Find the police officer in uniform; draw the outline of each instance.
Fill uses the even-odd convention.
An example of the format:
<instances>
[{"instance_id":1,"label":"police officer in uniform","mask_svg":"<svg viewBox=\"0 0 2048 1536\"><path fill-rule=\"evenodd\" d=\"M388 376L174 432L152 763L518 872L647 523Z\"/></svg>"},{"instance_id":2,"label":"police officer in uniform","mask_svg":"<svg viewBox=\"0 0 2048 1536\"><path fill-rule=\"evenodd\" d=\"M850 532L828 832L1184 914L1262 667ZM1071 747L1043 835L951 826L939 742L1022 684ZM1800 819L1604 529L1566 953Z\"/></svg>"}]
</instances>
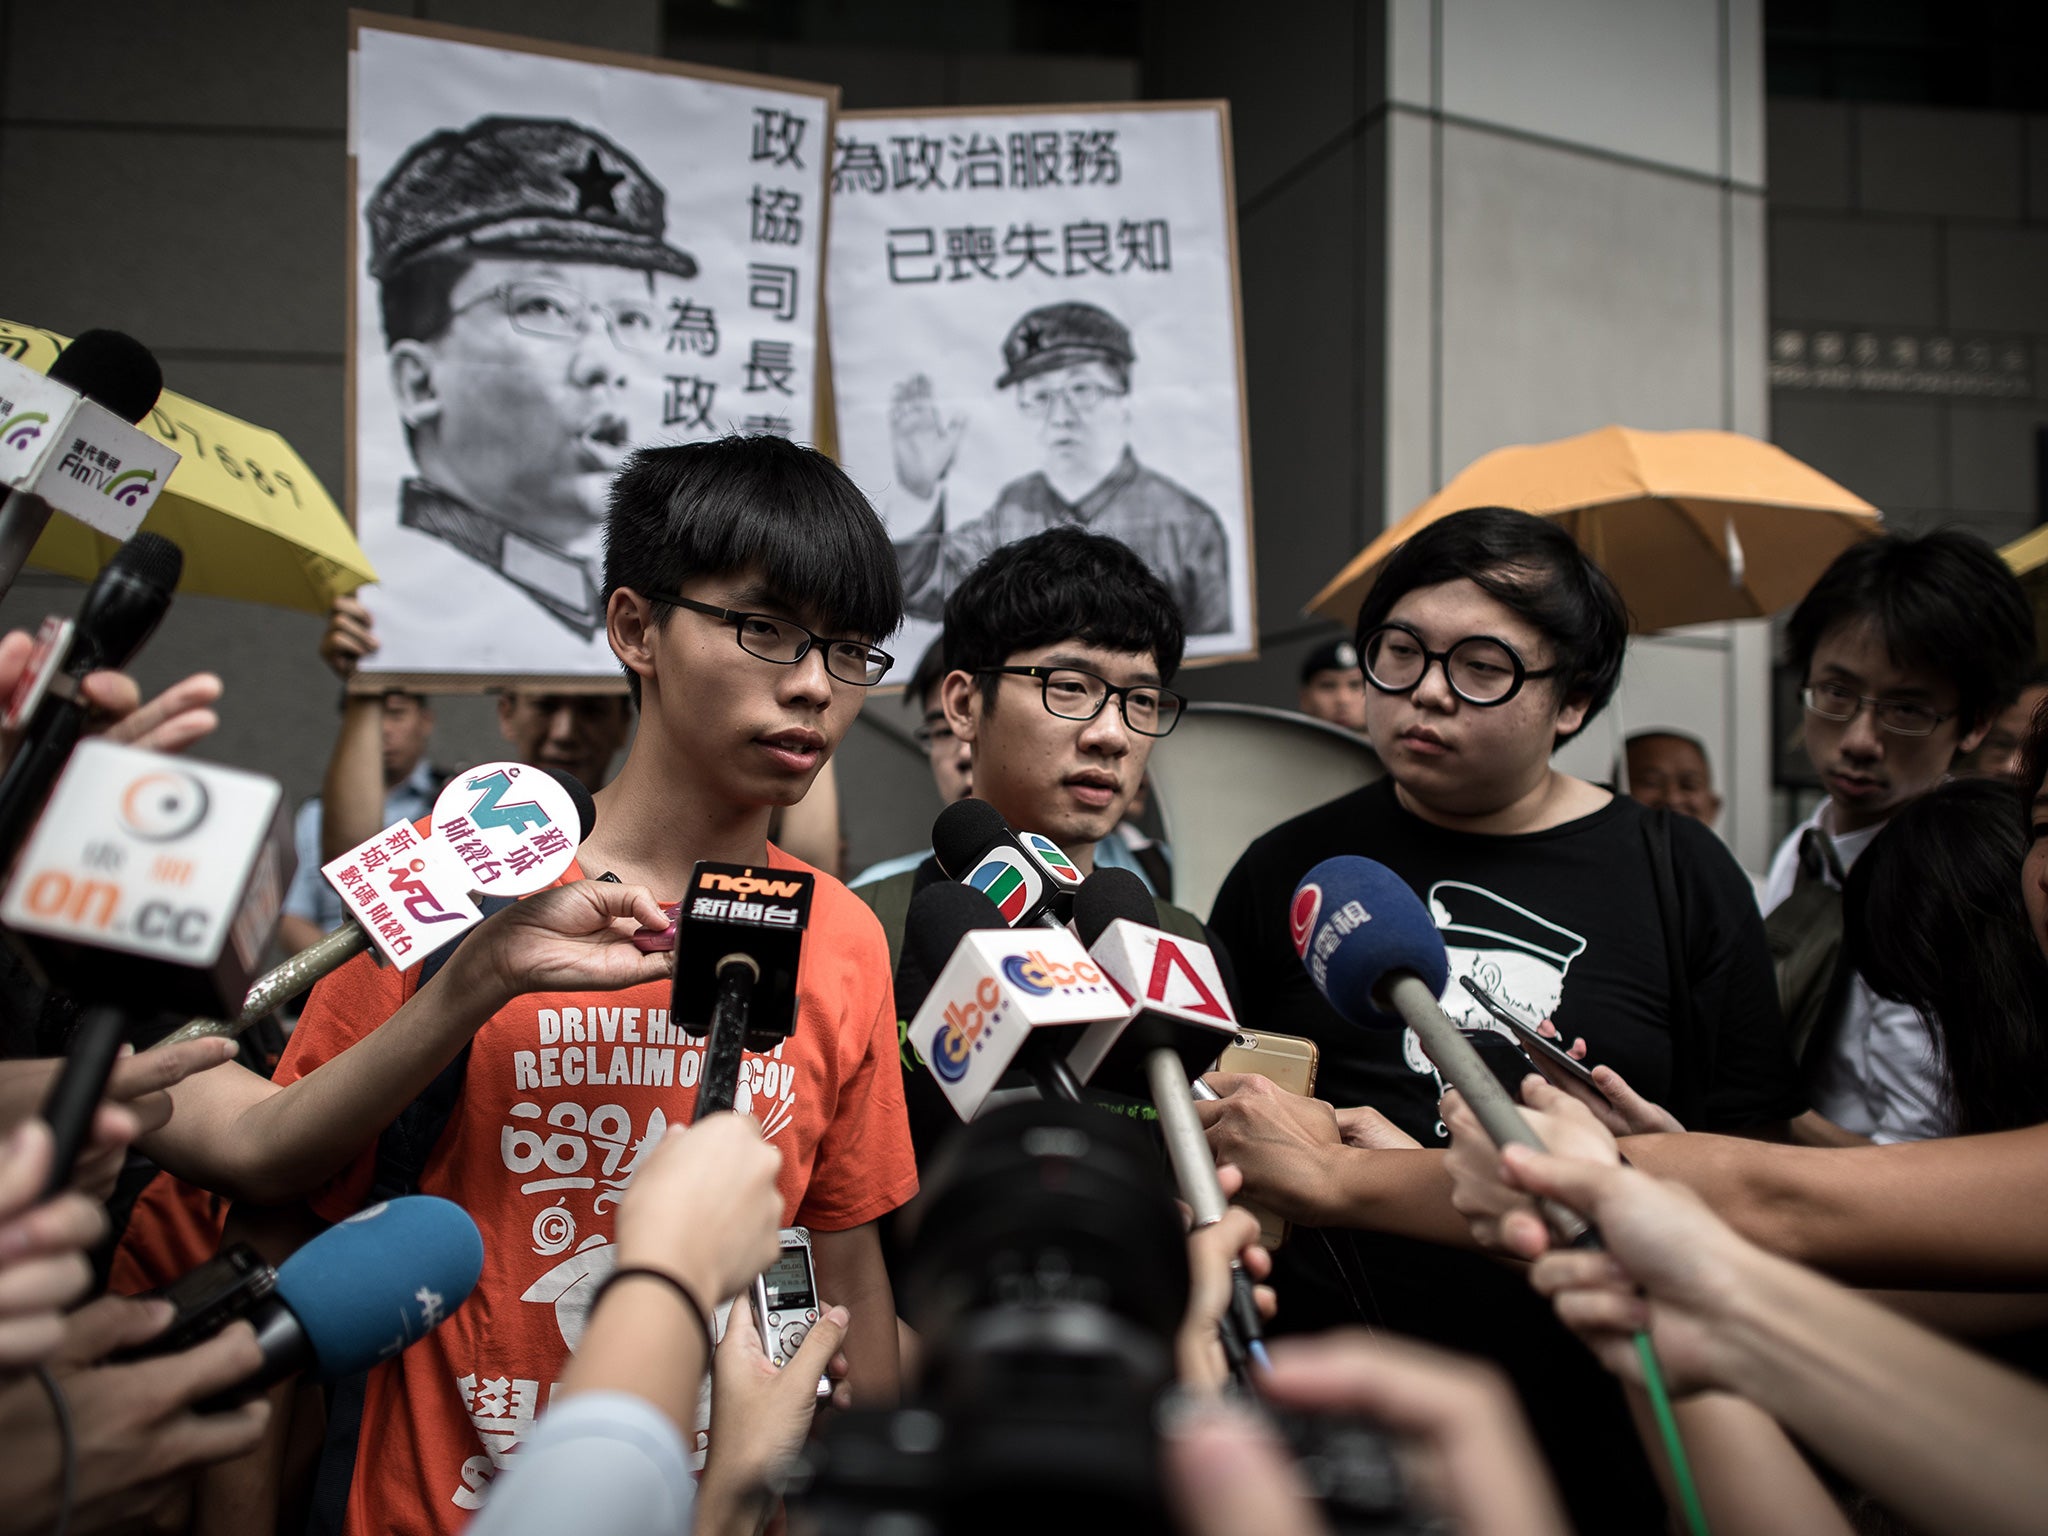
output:
<instances>
[{"instance_id":1,"label":"police officer in uniform","mask_svg":"<svg viewBox=\"0 0 2048 1536\"><path fill-rule=\"evenodd\" d=\"M696 260L665 242L664 193L635 160L605 136L568 121L491 116L412 145L368 201L369 272L378 282L391 381L416 473L401 489L398 523L470 562L444 568L423 545L419 565L445 584L480 566L587 644L602 644L602 533L609 480L632 446L652 436L673 280L695 277ZM410 569L416 591L468 609L450 589L434 594L421 569Z\"/></svg>"},{"instance_id":2,"label":"police officer in uniform","mask_svg":"<svg viewBox=\"0 0 2048 1536\"><path fill-rule=\"evenodd\" d=\"M1013 326L1002 345L1005 370L995 386L1015 390L1016 404L1038 433L1044 467L1003 487L993 508L965 525L948 529L943 483L959 441L959 424L940 424L926 380L914 379L898 390L891 413L898 482L910 496L937 501L920 531L897 544L909 614L938 621L947 592L987 553L1003 544L1067 523L1118 539L1136 551L1164 581L1180 606L1190 635L1220 633L1230 628L1229 555L1223 523L1211 507L1172 481L1137 462L1130 445L1130 372L1136 357L1127 328L1104 309L1082 302L1061 302L1032 309Z\"/></svg>"}]
</instances>

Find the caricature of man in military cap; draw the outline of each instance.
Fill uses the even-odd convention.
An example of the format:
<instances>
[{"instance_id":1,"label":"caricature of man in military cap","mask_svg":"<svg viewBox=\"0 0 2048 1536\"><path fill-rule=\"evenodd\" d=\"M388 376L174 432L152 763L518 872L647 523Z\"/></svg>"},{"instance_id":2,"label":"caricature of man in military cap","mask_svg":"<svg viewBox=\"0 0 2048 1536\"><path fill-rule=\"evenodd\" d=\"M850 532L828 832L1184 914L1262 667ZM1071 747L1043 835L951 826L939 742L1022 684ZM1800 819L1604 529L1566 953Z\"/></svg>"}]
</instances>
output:
<instances>
[{"instance_id":1,"label":"caricature of man in military cap","mask_svg":"<svg viewBox=\"0 0 2048 1536\"><path fill-rule=\"evenodd\" d=\"M1131 447L1130 373L1136 359L1129 332L1113 315L1091 303L1061 302L1034 308L1015 323L1001 345L1005 367L995 387L1014 390L1017 406L1037 434L1043 467L1006 485L989 511L962 526L947 528L943 483L957 451L962 424L940 422L928 381L919 375L897 390L891 421L898 484L919 501L938 499L929 521L917 534L897 545L910 615L938 620L947 593L982 557L1000 545L1067 523L1116 538L1135 550L1175 594L1190 634L1214 634L1230 628L1229 558L1225 530L1215 510L1180 486L1138 462Z\"/></svg>"},{"instance_id":2,"label":"caricature of man in military cap","mask_svg":"<svg viewBox=\"0 0 2048 1536\"><path fill-rule=\"evenodd\" d=\"M378 282L391 381L417 474L402 485L398 522L491 571L587 643L603 629L601 540L608 482L630 448L651 435L670 286L697 273L695 259L664 241L664 192L635 160L602 134L569 121L491 116L414 143L369 199L370 273Z\"/></svg>"}]
</instances>

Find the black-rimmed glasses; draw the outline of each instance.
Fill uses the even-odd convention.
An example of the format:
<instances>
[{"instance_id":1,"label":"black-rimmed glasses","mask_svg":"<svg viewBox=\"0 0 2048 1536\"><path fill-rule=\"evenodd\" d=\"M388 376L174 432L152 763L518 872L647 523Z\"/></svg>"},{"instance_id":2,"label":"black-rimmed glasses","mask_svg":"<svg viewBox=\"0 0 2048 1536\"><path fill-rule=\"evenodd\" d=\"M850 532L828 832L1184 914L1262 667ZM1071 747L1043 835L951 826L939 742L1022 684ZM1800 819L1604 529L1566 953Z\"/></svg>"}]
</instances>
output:
<instances>
[{"instance_id":1,"label":"black-rimmed glasses","mask_svg":"<svg viewBox=\"0 0 2048 1536\"><path fill-rule=\"evenodd\" d=\"M1923 737L1931 734L1940 724L1953 717L1922 703L1858 695L1849 687L1832 682L1806 685L1801 694L1804 707L1813 714L1836 723L1852 722L1864 704L1872 707L1879 727L1890 733L1911 737Z\"/></svg>"},{"instance_id":2,"label":"black-rimmed glasses","mask_svg":"<svg viewBox=\"0 0 2048 1536\"><path fill-rule=\"evenodd\" d=\"M649 592L644 595L653 601L670 604L732 624L741 650L760 659L782 665L795 665L816 645L821 648L827 672L837 680L866 688L878 684L895 663L888 652L860 641L823 637L788 619L761 613L731 610L675 595Z\"/></svg>"},{"instance_id":3,"label":"black-rimmed glasses","mask_svg":"<svg viewBox=\"0 0 2048 1536\"><path fill-rule=\"evenodd\" d=\"M1491 636L1468 636L1441 652L1428 649L1417 632L1405 624L1391 623L1379 626L1365 637L1361 650L1364 674L1373 687L1388 694L1406 694L1419 686L1431 663L1441 663L1448 684L1457 697L1479 708L1504 705L1516 695L1527 681L1550 677L1562 670L1557 666L1531 670L1508 644Z\"/></svg>"},{"instance_id":4,"label":"black-rimmed glasses","mask_svg":"<svg viewBox=\"0 0 2048 1536\"><path fill-rule=\"evenodd\" d=\"M1067 667L999 666L978 669L979 673L1028 677L1040 681L1042 702L1048 713L1065 720L1086 721L1096 718L1111 697L1116 697L1124 723L1136 733L1159 738L1170 733L1179 720L1185 702L1179 694L1158 685L1138 684L1119 687L1092 673Z\"/></svg>"}]
</instances>

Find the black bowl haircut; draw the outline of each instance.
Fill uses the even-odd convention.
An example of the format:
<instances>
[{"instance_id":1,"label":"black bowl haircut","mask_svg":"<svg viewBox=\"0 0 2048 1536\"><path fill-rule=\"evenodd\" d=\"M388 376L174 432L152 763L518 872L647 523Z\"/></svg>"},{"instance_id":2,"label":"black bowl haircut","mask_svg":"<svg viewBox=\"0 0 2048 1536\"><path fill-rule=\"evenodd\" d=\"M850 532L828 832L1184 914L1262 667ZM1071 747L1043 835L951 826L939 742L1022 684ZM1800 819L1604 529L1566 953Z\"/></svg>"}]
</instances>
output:
<instances>
[{"instance_id":1,"label":"black bowl haircut","mask_svg":"<svg viewBox=\"0 0 2048 1536\"><path fill-rule=\"evenodd\" d=\"M1628 612L1612 581L1556 522L1505 507L1482 507L1455 512L1418 530L1386 559L1365 598L1357 620L1356 643L1363 659L1366 637L1408 592L1465 578L1542 633L1555 652L1553 664L1561 669L1554 682L1561 700L1586 699L1586 713L1577 731L1557 733L1558 746L1585 729L1609 702L1620 679L1627 644Z\"/></svg>"},{"instance_id":2,"label":"black bowl haircut","mask_svg":"<svg viewBox=\"0 0 2048 1536\"><path fill-rule=\"evenodd\" d=\"M949 596L944 609L943 645L948 668L976 673L1006 664L1015 653L1071 639L1112 651L1154 657L1161 684L1170 683L1181 662L1185 643L1185 623L1171 592L1137 554L1119 540L1064 525L1002 546L985 557ZM1000 675L979 677L985 703L993 709Z\"/></svg>"},{"instance_id":3,"label":"black bowl haircut","mask_svg":"<svg viewBox=\"0 0 2048 1536\"><path fill-rule=\"evenodd\" d=\"M636 450L612 483L605 541L604 601L622 587L642 594L673 593L693 577L751 574L778 598L786 616L816 627L827 637L883 643L901 624L904 597L893 547L872 506L841 468L826 455L778 436L728 436L717 440ZM653 623L660 628L675 610L672 604L652 600ZM629 689L638 704L640 678L628 668Z\"/></svg>"},{"instance_id":4,"label":"black bowl haircut","mask_svg":"<svg viewBox=\"0 0 2048 1536\"><path fill-rule=\"evenodd\" d=\"M1980 726L2015 697L2035 659L2035 630L2031 606L2019 581L1991 546L1973 534L1948 528L1916 537L1889 535L1852 546L1836 558L1794 610L1786 629L1786 657L1804 683L1819 643L1838 628L1866 620L1875 624L1894 666L1932 672L1955 688L1961 736Z\"/></svg>"}]
</instances>

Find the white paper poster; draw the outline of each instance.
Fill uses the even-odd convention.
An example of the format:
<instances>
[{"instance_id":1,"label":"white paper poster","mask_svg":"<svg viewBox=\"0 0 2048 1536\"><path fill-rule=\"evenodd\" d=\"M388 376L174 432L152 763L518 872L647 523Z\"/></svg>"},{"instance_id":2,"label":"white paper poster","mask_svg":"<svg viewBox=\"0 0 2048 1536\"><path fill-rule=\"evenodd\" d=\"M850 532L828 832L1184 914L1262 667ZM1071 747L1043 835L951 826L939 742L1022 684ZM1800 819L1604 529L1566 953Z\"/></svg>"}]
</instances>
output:
<instances>
[{"instance_id":1,"label":"white paper poster","mask_svg":"<svg viewBox=\"0 0 2048 1536\"><path fill-rule=\"evenodd\" d=\"M383 579L363 594L378 626L375 671L462 681L542 675L618 676L602 612L602 537L609 481L632 448L743 432L813 438L825 187L835 89L415 25L360 19L352 59L352 508L359 538Z\"/></svg>"},{"instance_id":2,"label":"white paper poster","mask_svg":"<svg viewBox=\"0 0 2048 1536\"><path fill-rule=\"evenodd\" d=\"M1245 656L1255 649L1249 498L1227 111L1222 102L902 114L850 113L837 119L827 291L838 442L842 462L884 515L903 571L909 618L893 645L902 678L937 632L945 595L989 549L1050 526L1074 523L1124 539L1159 573L1182 606L1191 657Z\"/></svg>"}]
</instances>

